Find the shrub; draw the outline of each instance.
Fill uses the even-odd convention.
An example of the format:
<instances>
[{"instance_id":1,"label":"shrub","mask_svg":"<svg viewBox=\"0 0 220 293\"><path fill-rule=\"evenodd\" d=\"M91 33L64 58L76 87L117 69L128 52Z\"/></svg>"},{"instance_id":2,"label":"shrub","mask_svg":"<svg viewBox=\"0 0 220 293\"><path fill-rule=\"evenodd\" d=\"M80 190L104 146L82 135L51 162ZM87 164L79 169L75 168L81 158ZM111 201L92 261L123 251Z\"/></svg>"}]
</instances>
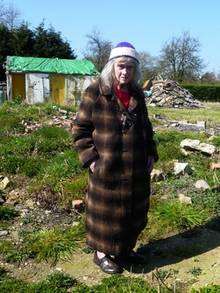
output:
<instances>
[{"instance_id":1,"label":"shrub","mask_svg":"<svg viewBox=\"0 0 220 293\"><path fill-rule=\"evenodd\" d=\"M6 207L4 206L0 206L0 220L8 220L12 219L17 216L19 215L18 211L17 211L13 208Z\"/></svg>"},{"instance_id":2,"label":"shrub","mask_svg":"<svg viewBox=\"0 0 220 293\"><path fill-rule=\"evenodd\" d=\"M192 95L197 99L204 101L219 102L220 100L220 86L218 85L206 85L188 84L183 84L183 87L188 90L189 90Z\"/></svg>"}]
</instances>

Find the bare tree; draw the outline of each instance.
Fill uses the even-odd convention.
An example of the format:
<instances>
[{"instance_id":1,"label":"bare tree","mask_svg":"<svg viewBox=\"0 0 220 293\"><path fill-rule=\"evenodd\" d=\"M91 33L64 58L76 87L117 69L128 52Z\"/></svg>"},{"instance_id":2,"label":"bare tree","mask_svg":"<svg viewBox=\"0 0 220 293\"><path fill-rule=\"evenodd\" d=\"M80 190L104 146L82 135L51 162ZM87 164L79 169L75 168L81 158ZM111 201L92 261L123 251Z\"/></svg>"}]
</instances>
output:
<instances>
[{"instance_id":1,"label":"bare tree","mask_svg":"<svg viewBox=\"0 0 220 293\"><path fill-rule=\"evenodd\" d=\"M201 77L201 82L213 83L216 82L217 78L214 72L208 72L208 71L204 73Z\"/></svg>"},{"instance_id":2,"label":"bare tree","mask_svg":"<svg viewBox=\"0 0 220 293\"><path fill-rule=\"evenodd\" d=\"M195 38L191 36L189 32L183 32L180 37L174 37L168 42L164 46L161 51L160 61L160 65L161 73L166 77L178 80L178 81L189 80L198 78L202 68L204 67L203 62L199 55L200 47L200 42Z\"/></svg>"},{"instance_id":3,"label":"bare tree","mask_svg":"<svg viewBox=\"0 0 220 293\"><path fill-rule=\"evenodd\" d=\"M6 5L4 1L2 0L0 0L0 23L2 23L8 27L10 29L12 29L19 24L19 20L20 14L19 10L15 7L13 3L10 3Z\"/></svg>"},{"instance_id":4,"label":"bare tree","mask_svg":"<svg viewBox=\"0 0 220 293\"><path fill-rule=\"evenodd\" d=\"M108 60L108 59L112 46L111 42L103 39L100 32L96 29L94 29L91 33L86 36L88 38L87 49L85 53L84 52L84 57L92 61L95 65L99 72L100 71L101 71Z\"/></svg>"},{"instance_id":5,"label":"bare tree","mask_svg":"<svg viewBox=\"0 0 220 293\"><path fill-rule=\"evenodd\" d=\"M157 58L152 56L147 52L146 51L143 51L139 52L139 57L141 70L142 76L142 81L146 81L145 80L154 78L154 76L156 76L158 72Z\"/></svg>"}]
</instances>

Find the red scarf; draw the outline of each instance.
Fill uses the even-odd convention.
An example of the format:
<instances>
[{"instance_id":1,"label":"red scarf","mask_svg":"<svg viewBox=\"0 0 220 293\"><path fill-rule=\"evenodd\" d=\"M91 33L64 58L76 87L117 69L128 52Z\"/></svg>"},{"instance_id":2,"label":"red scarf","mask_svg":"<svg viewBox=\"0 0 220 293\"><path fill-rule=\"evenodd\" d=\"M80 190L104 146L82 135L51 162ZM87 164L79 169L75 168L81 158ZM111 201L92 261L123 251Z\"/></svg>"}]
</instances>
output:
<instances>
[{"instance_id":1,"label":"red scarf","mask_svg":"<svg viewBox=\"0 0 220 293\"><path fill-rule=\"evenodd\" d=\"M125 91L122 90L117 88L117 86L114 86L114 91L116 96L122 103L126 109L128 109L131 96L129 92Z\"/></svg>"}]
</instances>

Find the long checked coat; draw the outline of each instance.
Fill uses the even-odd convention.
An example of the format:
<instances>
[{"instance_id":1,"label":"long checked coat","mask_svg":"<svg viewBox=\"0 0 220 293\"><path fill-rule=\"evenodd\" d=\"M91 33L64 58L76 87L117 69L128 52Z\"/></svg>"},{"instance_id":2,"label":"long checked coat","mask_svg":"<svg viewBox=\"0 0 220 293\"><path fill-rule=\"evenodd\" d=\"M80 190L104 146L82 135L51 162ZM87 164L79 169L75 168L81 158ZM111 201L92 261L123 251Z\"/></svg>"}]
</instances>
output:
<instances>
[{"instance_id":1,"label":"long checked coat","mask_svg":"<svg viewBox=\"0 0 220 293\"><path fill-rule=\"evenodd\" d=\"M131 97L128 111L133 114L134 120L126 129L123 129L124 113L126 110L112 92L105 88L101 87L98 82L89 86L85 94L74 123L74 137L75 147L79 153L79 157L84 167L89 167L92 162L95 161L95 168L93 174L89 168L89 176L88 191L86 197L86 213L87 243L91 248L108 254L119 255L127 252L135 246L137 238L141 231L146 225L149 206L150 184L150 176L147 172L146 163L149 156L154 156L155 161L158 159L155 145L153 139L153 133L151 124L148 118L147 110L145 105L143 92L138 87L130 86Z\"/></svg>"}]
</instances>

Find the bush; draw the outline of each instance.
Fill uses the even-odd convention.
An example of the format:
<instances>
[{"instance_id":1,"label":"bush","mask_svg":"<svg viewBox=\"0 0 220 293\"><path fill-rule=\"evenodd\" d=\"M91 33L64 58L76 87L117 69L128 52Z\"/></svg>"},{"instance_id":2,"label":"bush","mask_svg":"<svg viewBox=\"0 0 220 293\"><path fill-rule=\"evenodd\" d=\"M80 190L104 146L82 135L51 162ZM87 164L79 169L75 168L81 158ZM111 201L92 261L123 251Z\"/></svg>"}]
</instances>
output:
<instances>
[{"instance_id":1,"label":"bush","mask_svg":"<svg viewBox=\"0 0 220 293\"><path fill-rule=\"evenodd\" d=\"M190 92L195 98L203 101L220 102L220 86L218 85L206 85L188 84L183 84L182 86L186 89L190 91Z\"/></svg>"},{"instance_id":2,"label":"bush","mask_svg":"<svg viewBox=\"0 0 220 293\"><path fill-rule=\"evenodd\" d=\"M19 215L18 211L17 211L13 208L6 207L4 206L0 206L0 220L10 220L18 216Z\"/></svg>"}]
</instances>

